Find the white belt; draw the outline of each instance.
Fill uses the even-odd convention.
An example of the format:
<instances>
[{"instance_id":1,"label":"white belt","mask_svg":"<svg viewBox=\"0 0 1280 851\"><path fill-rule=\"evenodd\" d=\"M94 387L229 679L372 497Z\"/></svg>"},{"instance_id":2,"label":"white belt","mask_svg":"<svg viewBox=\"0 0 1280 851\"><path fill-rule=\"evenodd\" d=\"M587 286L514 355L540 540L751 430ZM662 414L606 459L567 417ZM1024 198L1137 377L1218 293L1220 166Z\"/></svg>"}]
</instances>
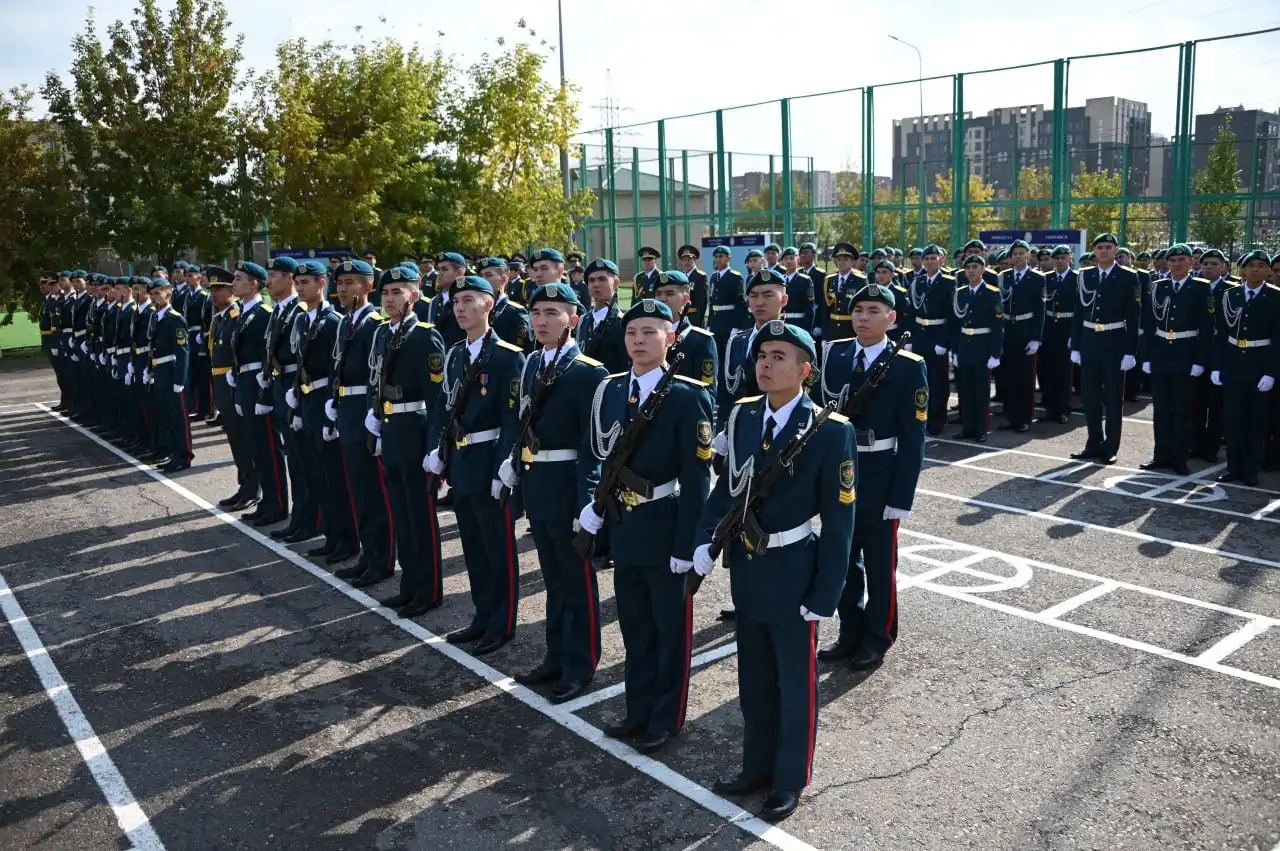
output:
<instances>
[{"instance_id":1,"label":"white belt","mask_svg":"<svg viewBox=\"0 0 1280 851\"><path fill-rule=\"evenodd\" d=\"M345 386L339 385L337 388L337 395L340 397L366 395L367 391L367 386Z\"/></svg>"},{"instance_id":2,"label":"white belt","mask_svg":"<svg viewBox=\"0 0 1280 851\"><path fill-rule=\"evenodd\" d=\"M579 456L578 450L572 449L558 449L556 450L546 450L538 452L527 459L530 463L575 461Z\"/></svg>"},{"instance_id":3,"label":"white belt","mask_svg":"<svg viewBox=\"0 0 1280 851\"><path fill-rule=\"evenodd\" d=\"M139 347L134 347L133 351L135 355L149 353L151 349L150 345Z\"/></svg>"},{"instance_id":4,"label":"white belt","mask_svg":"<svg viewBox=\"0 0 1280 851\"><path fill-rule=\"evenodd\" d=\"M784 313L783 317L787 319L800 319L804 318L806 314L802 312L797 312L793 313Z\"/></svg>"},{"instance_id":5,"label":"white belt","mask_svg":"<svg viewBox=\"0 0 1280 851\"><path fill-rule=\"evenodd\" d=\"M331 380L327 377L312 380L310 383L301 385L300 389L305 395L315 390L321 389L328 386L330 381Z\"/></svg>"},{"instance_id":6,"label":"white belt","mask_svg":"<svg viewBox=\"0 0 1280 851\"><path fill-rule=\"evenodd\" d=\"M152 365L155 366L170 362L176 360L176 355L171 354L157 358L152 358Z\"/></svg>"},{"instance_id":7,"label":"white belt","mask_svg":"<svg viewBox=\"0 0 1280 851\"><path fill-rule=\"evenodd\" d=\"M1173 331L1169 330L1163 331L1155 331L1156 335L1163 339L1169 340L1186 339L1195 338L1199 336L1199 329L1194 330L1180 331Z\"/></svg>"},{"instance_id":8,"label":"white belt","mask_svg":"<svg viewBox=\"0 0 1280 851\"><path fill-rule=\"evenodd\" d=\"M711 312L718 312L735 309L737 305L730 304L728 305L711 305Z\"/></svg>"},{"instance_id":9,"label":"white belt","mask_svg":"<svg viewBox=\"0 0 1280 851\"><path fill-rule=\"evenodd\" d=\"M1229 345L1240 348L1252 348L1268 346L1272 343L1270 338L1251 340L1239 340L1234 337L1227 337Z\"/></svg>"},{"instance_id":10,"label":"white belt","mask_svg":"<svg viewBox=\"0 0 1280 851\"><path fill-rule=\"evenodd\" d=\"M117 347L112 346L105 349L107 354L111 354L113 355L117 354Z\"/></svg>"},{"instance_id":11,"label":"white belt","mask_svg":"<svg viewBox=\"0 0 1280 851\"><path fill-rule=\"evenodd\" d=\"M289 374L297 372L298 368L298 364L290 364L286 365L283 365L280 370L277 374Z\"/></svg>"},{"instance_id":12,"label":"white belt","mask_svg":"<svg viewBox=\"0 0 1280 851\"><path fill-rule=\"evenodd\" d=\"M73 333L71 328L64 328L66 329L61 329L62 333L67 334L71 334Z\"/></svg>"},{"instance_id":13,"label":"white belt","mask_svg":"<svg viewBox=\"0 0 1280 851\"><path fill-rule=\"evenodd\" d=\"M625 489L620 496L620 500L627 506L632 506L660 500L679 493L679 482L677 478L660 485L654 486L652 496L647 497Z\"/></svg>"},{"instance_id":14,"label":"white belt","mask_svg":"<svg viewBox=\"0 0 1280 851\"><path fill-rule=\"evenodd\" d=\"M857 444L857 453L873 453L897 449L898 439L893 437L876 440L867 445Z\"/></svg>"},{"instance_id":15,"label":"white belt","mask_svg":"<svg viewBox=\"0 0 1280 851\"><path fill-rule=\"evenodd\" d=\"M1034 312L1030 312L1028 313L1022 314L1010 317L1006 317L1009 321L1016 322L1025 321L1034 318Z\"/></svg>"},{"instance_id":16,"label":"white belt","mask_svg":"<svg viewBox=\"0 0 1280 851\"><path fill-rule=\"evenodd\" d=\"M1065 319L1069 319L1073 318L1074 314L1073 312L1058 312L1054 313L1052 312L1048 314L1051 318L1060 320Z\"/></svg>"},{"instance_id":17,"label":"white belt","mask_svg":"<svg viewBox=\"0 0 1280 851\"><path fill-rule=\"evenodd\" d=\"M426 406L426 402L422 400L400 403L388 403L384 404L383 413L387 415L402 413L410 413L425 410ZM499 430L494 429L494 440Z\"/></svg>"},{"instance_id":18,"label":"white belt","mask_svg":"<svg viewBox=\"0 0 1280 851\"><path fill-rule=\"evenodd\" d=\"M1085 322L1083 327L1099 332L1124 329L1127 323L1122 321L1121 322L1105 323L1093 323Z\"/></svg>"},{"instance_id":19,"label":"white belt","mask_svg":"<svg viewBox=\"0 0 1280 851\"><path fill-rule=\"evenodd\" d=\"M979 328L973 328L967 327L962 329L962 334L968 336L989 334L991 330L989 327Z\"/></svg>"},{"instance_id":20,"label":"white belt","mask_svg":"<svg viewBox=\"0 0 1280 851\"><path fill-rule=\"evenodd\" d=\"M812 521L807 521L792 529L780 532L770 533L768 540L768 549L785 547L808 539L814 531Z\"/></svg>"},{"instance_id":21,"label":"white belt","mask_svg":"<svg viewBox=\"0 0 1280 851\"><path fill-rule=\"evenodd\" d=\"M262 370L262 362L253 362L251 363L241 365L238 370L239 374L244 374L253 371Z\"/></svg>"},{"instance_id":22,"label":"white belt","mask_svg":"<svg viewBox=\"0 0 1280 851\"><path fill-rule=\"evenodd\" d=\"M918 324L924 327L937 326L946 324L946 318L936 319L928 319L916 316L915 320Z\"/></svg>"},{"instance_id":23,"label":"white belt","mask_svg":"<svg viewBox=\"0 0 1280 851\"><path fill-rule=\"evenodd\" d=\"M496 441L499 437L501 432L501 428L493 428L482 431L466 434L464 438L466 446L481 444ZM425 402L418 404L425 408Z\"/></svg>"}]
</instances>

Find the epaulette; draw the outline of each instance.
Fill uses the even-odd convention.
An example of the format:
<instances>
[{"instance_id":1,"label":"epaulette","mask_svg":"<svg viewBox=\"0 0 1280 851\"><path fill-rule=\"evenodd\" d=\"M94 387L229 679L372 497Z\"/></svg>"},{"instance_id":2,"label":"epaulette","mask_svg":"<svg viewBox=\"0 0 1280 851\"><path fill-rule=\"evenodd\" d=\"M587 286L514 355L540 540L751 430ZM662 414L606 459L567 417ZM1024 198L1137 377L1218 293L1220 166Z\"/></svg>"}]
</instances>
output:
<instances>
[{"instance_id":1,"label":"epaulette","mask_svg":"<svg viewBox=\"0 0 1280 851\"><path fill-rule=\"evenodd\" d=\"M907 292L907 288L899 283L894 282L891 286L894 289L898 290L902 292Z\"/></svg>"},{"instance_id":2,"label":"epaulette","mask_svg":"<svg viewBox=\"0 0 1280 851\"><path fill-rule=\"evenodd\" d=\"M1136 272L1136 269L1132 267L1126 266L1120 264L1116 264L1122 269L1133 272Z\"/></svg>"},{"instance_id":3,"label":"epaulette","mask_svg":"<svg viewBox=\"0 0 1280 851\"><path fill-rule=\"evenodd\" d=\"M523 349L502 339L495 340L497 346L510 351L519 353L523 353Z\"/></svg>"},{"instance_id":4,"label":"epaulette","mask_svg":"<svg viewBox=\"0 0 1280 851\"><path fill-rule=\"evenodd\" d=\"M940 277L944 278L948 278L955 281L955 275L948 273L944 271L940 271Z\"/></svg>"},{"instance_id":5,"label":"epaulette","mask_svg":"<svg viewBox=\"0 0 1280 851\"><path fill-rule=\"evenodd\" d=\"M614 379L626 377L629 373L627 370L622 372L615 373L607 376L607 379Z\"/></svg>"},{"instance_id":6,"label":"epaulette","mask_svg":"<svg viewBox=\"0 0 1280 851\"><path fill-rule=\"evenodd\" d=\"M376 309L370 313L370 318L378 322L386 320L387 317L378 310Z\"/></svg>"},{"instance_id":7,"label":"epaulette","mask_svg":"<svg viewBox=\"0 0 1280 851\"><path fill-rule=\"evenodd\" d=\"M677 374L673 378L688 383L700 388L704 388L709 386L699 379L693 378L685 375Z\"/></svg>"},{"instance_id":8,"label":"epaulette","mask_svg":"<svg viewBox=\"0 0 1280 851\"><path fill-rule=\"evenodd\" d=\"M990 284L985 284L985 288L993 292L1001 292L997 286Z\"/></svg>"},{"instance_id":9,"label":"epaulette","mask_svg":"<svg viewBox=\"0 0 1280 851\"><path fill-rule=\"evenodd\" d=\"M1274 284L1268 283L1264 283L1263 286L1269 288L1278 292L1280 292L1280 287Z\"/></svg>"},{"instance_id":10,"label":"epaulette","mask_svg":"<svg viewBox=\"0 0 1280 851\"><path fill-rule=\"evenodd\" d=\"M1096 268L1095 266L1082 266L1076 271L1081 273L1086 270Z\"/></svg>"},{"instance_id":11,"label":"epaulette","mask_svg":"<svg viewBox=\"0 0 1280 851\"><path fill-rule=\"evenodd\" d=\"M431 329L435 328L434 323L424 321L420 321L416 323L414 327L426 329Z\"/></svg>"},{"instance_id":12,"label":"epaulette","mask_svg":"<svg viewBox=\"0 0 1280 851\"><path fill-rule=\"evenodd\" d=\"M1191 282L1198 282L1208 284L1212 284L1209 280L1198 276L1194 276L1191 278Z\"/></svg>"},{"instance_id":13,"label":"epaulette","mask_svg":"<svg viewBox=\"0 0 1280 851\"><path fill-rule=\"evenodd\" d=\"M851 274L857 277L863 278L864 280L868 278L865 273L856 269L851 270Z\"/></svg>"},{"instance_id":14,"label":"epaulette","mask_svg":"<svg viewBox=\"0 0 1280 851\"><path fill-rule=\"evenodd\" d=\"M522 309L527 309L524 304L510 299L508 299L508 305Z\"/></svg>"},{"instance_id":15,"label":"epaulette","mask_svg":"<svg viewBox=\"0 0 1280 851\"><path fill-rule=\"evenodd\" d=\"M923 357L911 351L901 348L896 351L897 355L910 360L919 361L923 361Z\"/></svg>"},{"instance_id":16,"label":"epaulette","mask_svg":"<svg viewBox=\"0 0 1280 851\"><path fill-rule=\"evenodd\" d=\"M269 313L273 312L273 306L264 304L262 303L261 308L265 313Z\"/></svg>"},{"instance_id":17,"label":"epaulette","mask_svg":"<svg viewBox=\"0 0 1280 851\"><path fill-rule=\"evenodd\" d=\"M713 332L703 327L694 325L690 325L690 330L696 333L702 334L710 337L714 337Z\"/></svg>"},{"instance_id":18,"label":"epaulette","mask_svg":"<svg viewBox=\"0 0 1280 851\"><path fill-rule=\"evenodd\" d=\"M240 312L237 308L233 308L229 311L229 315L231 319L235 319L239 317Z\"/></svg>"},{"instance_id":19,"label":"epaulette","mask_svg":"<svg viewBox=\"0 0 1280 851\"><path fill-rule=\"evenodd\" d=\"M969 287L967 283L964 284L959 285L961 286L957 286L956 291L958 292Z\"/></svg>"},{"instance_id":20,"label":"epaulette","mask_svg":"<svg viewBox=\"0 0 1280 851\"><path fill-rule=\"evenodd\" d=\"M736 400L735 404L743 404L752 403L757 401L763 398L763 394L757 395L746 397Z\"/></svg>"},{"instance_id":21,"label":"epaulette","mask_svg":"<svg viewBox=\"0 0 1280 851\"><path fill-rule=\"evenodd\" d=\"M602 362L580 353L575 357L575 361L582 362L594 367L604 366Z\"/></svg>"},{"instance_id":22,"label":"epaulette","mask_svg":"<svg viewBox=\"0 0 1280 851\"><path fill-rule=\"evenodd\" d=\"M828 421L834 421L840 423L848 423L849 421L847 417L842 414L833 411L828 417Z\"/></svg>"},{"instance_id":23,"label":"epaulette","mask_svg":"<svg viewBox=\"0 0 1280 851\"><path fill-rule=\"evenodd\" d=\"M856 341L856 337L849 337L845 338L841 338L834 340L828 341L828 346L834 346L841 343L853 342Z\"/></svg>"}]
</instances>

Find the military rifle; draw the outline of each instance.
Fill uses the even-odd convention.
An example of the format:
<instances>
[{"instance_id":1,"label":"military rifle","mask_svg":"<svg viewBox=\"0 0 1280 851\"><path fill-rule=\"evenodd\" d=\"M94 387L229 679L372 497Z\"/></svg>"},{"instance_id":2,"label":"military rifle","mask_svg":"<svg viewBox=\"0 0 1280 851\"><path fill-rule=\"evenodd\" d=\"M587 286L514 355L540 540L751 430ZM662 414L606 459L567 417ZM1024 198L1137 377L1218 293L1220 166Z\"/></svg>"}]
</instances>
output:
<instances>
[{"instance_id":1,"label":"military rifle","mask_svg":"<svg viewBox=\"0 0 1280 851\"><path fill-rule=\"evenodd\" d=\"M836 402L831 402L816 413L809 427L795 436L773 459L763 471L754 476L717 524L713 533L709 551L713 562L732 541L741 539L748 551L754 554L762 554L767 550L769 535L760 528L757 516L759 510L770 494L781 482L793 475L795 460L822 424L836 410ZM704 578L693 569L686 574L685 591L690 596L697 593Z\"/></svg>"},{"instance_id":2,"label":"military rifle","mask_svg":"<svg viewBox=\"0 0 1280 851\"><path fill-rule=\"evenodd\" d=\"M667 352L668 364L678 355L681 342L682 342L678 335L681 324L685 321L692 308L692 301L685 304L680 314L676 319L674 323L674 328L677 334L677 337L675 342Z\"/></svg>"},{"instance_id":3,"label":"military rifle","mask_svg":"<svg viewBox=\"0 0 1280 851\"><path fill-rule=\"evenodd\" d=\"M462 427L462 417L477 377L486 365L493 337L487 336L475 360L469 364L462 380L463 384L459 389L444 429L438 451L441 462L447 466L453 452L457 448L466 446L465 433ZM466 341L462 343L465 352Z\"/></svg>"},{"instance_id":4,"label":"military rifle","mask_svg":"<svg viewBox=\"0 0 1280 851\"><path fill-rule=\"evenodd\" d=\"M404 336L409 326L402 318L400 325L390 336L386 351L378 363L377 374L375 382L376 390L371 409L375 417L386 417L388 407L397 402L402 395L402 391L389 385L388 380L395 362L403 343ZM376 454L378 438L368 433L366 441L370 454Z\"/></svg>"},{"instance_id":5,"label":"military rifle","mask_svg":"<svg viewBox=\"0 0 1280 851\"><path fill-rule=\"evenodd\" d=\"M540 441L533 429L550 395L550 388L554 384L558 368L566 352L565 348L571 332L570 328L566 326L559 339L555 355L550 364L543 369L536 380L531 396L530 403L521 416L519 433L511 454L511 463L514 470L518 470L526 450L534 455L539 451ZM501 489L499 497L499 505L505 507L512 490L504 484Z\"/></svg>"},{"instance_id":6,"label":"military rifle","mask_svg":"<svg viewBox=\"0 0 1280 851\"><path fill-rule=\"evenodd\" d=\"M678 353L657 385L639 408L637 414L618 437L608 457L603 463L601 476L595 491L593 510L598 515L617 522L622 518L614 498L619 491L628 490L647 499L652 496L652 484L640 478L628 468L628 464L648 426L662 406L685 355ZM583 528L573 538L573 546L582 558L589 557L595 535Z\"/></svg>"},{"instance_id":7,"label":"military rifle","mask_svg":"<svg viewBox=\"0 0 1280 851\"><path fill-rule=\"evenodd\" d=\"M887 356L881 358L869 372L866 380L857 391L849 395L841 412L845 416L852 420L864 411L872 396L878 388L891 365L898 349L907 345L910 341L911 331L906 331L896 345L891 341L888 345Z\"/></svg>"}]
</instances>

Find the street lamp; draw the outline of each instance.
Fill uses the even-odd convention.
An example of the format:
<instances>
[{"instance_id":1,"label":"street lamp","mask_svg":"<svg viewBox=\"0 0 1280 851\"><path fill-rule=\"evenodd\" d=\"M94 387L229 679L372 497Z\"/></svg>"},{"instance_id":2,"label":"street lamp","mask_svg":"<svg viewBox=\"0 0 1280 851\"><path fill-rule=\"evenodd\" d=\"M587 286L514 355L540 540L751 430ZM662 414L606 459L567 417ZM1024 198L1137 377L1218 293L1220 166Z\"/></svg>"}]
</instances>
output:
<instances>
[{"instance_id":1,"label":"street lamp","mask_svg":"<svg viewBox=\"0 0 1280 851\"><path fill-rule=\"evenodd\" d=\"M923 71L922 54L917 46L892 34L888 34L889 38L914 50L917 54L918 68L919 111L918 128L918 162L917 179L920 195L921 210L924 211L924 116L923 93ZM921 240L927 239L922 229L920 236Z\"/></svg>"}]
</instances>

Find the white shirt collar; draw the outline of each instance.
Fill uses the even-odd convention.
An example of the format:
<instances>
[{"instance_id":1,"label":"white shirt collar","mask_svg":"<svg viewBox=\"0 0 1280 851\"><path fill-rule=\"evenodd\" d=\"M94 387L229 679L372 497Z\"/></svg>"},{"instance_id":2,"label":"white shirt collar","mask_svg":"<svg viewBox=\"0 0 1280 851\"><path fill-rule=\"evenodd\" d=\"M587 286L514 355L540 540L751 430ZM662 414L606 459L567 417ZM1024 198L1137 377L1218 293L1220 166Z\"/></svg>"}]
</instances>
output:
<instances>
[{"instance_id":1,"label":"white shirt collar","mask_svg":"<svg viewBox=\"0 0 1280 851\"><path fill-rule=\"evenodd\" d=\"M865 351L865 367L869 369L879 356L885 349L887 345L887 338L878 343L868 347L864 347L859 343L855 343L855 352L854 359L856 364L857 354L858 351Z\"/></svg>"},{"instance_id":2,"label":"white shirt collar","mask_svg":"<svg viewBox=\"0 0 1280 851\"><path fill-rule=\"evenodd\" d=\"M651 370L643 375L637 376L632 370L628 384L628 391L630 393L631 381L636 381L639 385L639 391L638 403L643 404L649 395L662 379L665 371L661 368L656 368Z\"/></svg>"},{"instance_id":3,"label":"white shirt collar","mask_svg":"<svg viewBox=\"0 0 1280 851\"><path fill-rule=\"evenodd\" d=\"M1030 267L1028 266L1020 270L1015 267L1012 270L1015 281L1020 281L1022 277L1029 272Z\"/></svg>"},{"instance_id":4,"label":"white shirt collar","mask_svg":"<svg viewBox=\"0 0 1280 851\"><path fill-rule=\"evenodd\" d=\"M443 303L447 304L450 300L451 289L442 289L439 293L442 299Z\"/></svg>"},{"instance_id":5,"label":"white shirt collar","mask_svg":"<svg viewBox=\"0 0 1280 851\"><path fill-rule=\"evenodd\" d=\"M543 365L550 364L555 358L558 351L554 348L549 349L545 348L542 351L542 359Z\"/></svg>"},{"instance_id":6,"label":"white shirt collar","mask_svg":"<svg viewBox=\"0 0 1280 851\"><path fill-rule=\"evenodd\" d=\"M1170 279L1174 285L1176 289L1187 283L1191 279L1192 275L1188 274L1185 278L1178 280L1174 281Z\"/></svg>"},{"instance_id":7,"label":"white shirt collar","mask_svg":"<svg viewBox=\"0 0 1280 851\"><path fill-rule=\"evenodd\" d=\"M170 306L166 306L157 312L157 319L162 319L170 309Z\"/></svg>"},{"instance_id":8,"label":"white shirt collar","mask_svg":"<svg viewBox=\"0 0 1280 851\"><path fill-rule=\"evenodd\" d=\"M188 288L185 282L177 284L175 288L175 292L183 292Z\"/></svg>"},{"instance_id":9,"label":"white shirt collar","mask_svg":"<svg viewBox=\"0 0 1280 851\"><path fill-rule=\"evenodd\" d=\"M593 325L597 325L605 319L609 311L609 306L604 306L606 307L599 308L592 311Z\"/></svg>"},{"instance_id":10,"label":"white shirt collar","mask_svg":"<svg viewBox=\"0 0 1280 851\"><path fill-rule=\"evenodd\" d=\"M1104 275L1108 274L1117 267L1118 263L1114 262L1111 265L1105 268L1099 264L1095 264L1098 270L1100 275Z\"/></svg>"},{"instance_id":11,"label":"white shirt collar","mask_svg":"<svg viewBox=\"0 0 1280 851\"><path fill-rule=\"evenodd\" d=\"M787 424L792 414L804 395L801 389L792 400L785 404L777 411L771 410L766 399L762 424L762 432L770 419L775 420L774 437L780 434Z\"/></svg>"},{"instance_id":12,"label":"white shirt collar","mask_svg":"<svg viewBox=\"0 0 1280 851\"><path fill-rule=\"evenodd\" d=\"M297 301L297 297L295 293L276 303L277 307L282 310L286 308L294 302Z\"/></svg>"},{"instance_id":13,"label":"white shirt collar","mask_svg":"<svg viewBox=\"0 0 1280 851\"><path fill-rule=\"evenodd\" d=\"M100 297L94 302L95 306L101 306L105 301L105 299L101 297Z\"/></svg>"},{"instance_id":14,"label":"white shirt collar","mask_svg":"<svg viewBox=\"0 0 1280 851\"><path fill-rule=\"evenodd\" d=\"M260 295L256 295L242 304L241 313L242 315L247 313L254 307L262 302L262 299Z\"/></svg>"},{"instance_id":15,"label":"white shirt collar","mask_svg":"<svg viewBox=\"0 0 1280 851\"><path fill-rule=\"evenodd\" d=\"M310 309L305 312L309 320L314 320L319 310L319 306L315 307L317 308Z\"/></svg>"},{"instance_id":16,"label":"white shirt collar","mask_svg":"<svg viewBox=\"0 0 1280 851\"><path fill-rule=\"evenodd\" d=\"M471 342L467 342L466 347L471 360L474 361L478 356L488 334L482 336Z\"/></svg>"},{"instance_id":17,"label":"white shirt collar","mask_svg":"<svg viewBox=\"0 0 1280 851\"><path fill-rule=\"evenodd\" d=\"M217 312L217 316L222 317L226 315L231 309L234 305L234 301L226 307Z\"/></svg>"}]
</instances>

